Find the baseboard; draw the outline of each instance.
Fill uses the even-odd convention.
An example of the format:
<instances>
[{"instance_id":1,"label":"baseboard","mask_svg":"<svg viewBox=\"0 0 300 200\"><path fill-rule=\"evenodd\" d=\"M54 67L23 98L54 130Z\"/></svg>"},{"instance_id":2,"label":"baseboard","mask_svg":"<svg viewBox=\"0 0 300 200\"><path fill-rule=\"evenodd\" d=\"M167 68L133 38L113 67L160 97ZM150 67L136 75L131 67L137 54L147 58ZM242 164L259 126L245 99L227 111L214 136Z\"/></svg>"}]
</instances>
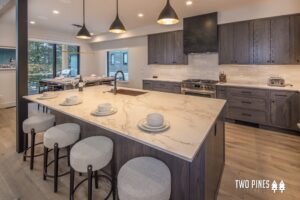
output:
<instances>
[{"instance_id":1,"label":"baseboard","mask_svg":"<svg viewBox=\"0 0 300 200\"><path fill-rule=\"evenodd\" d=\"M0 108L3 108L1 109L6 108L7 108L16 106L16 102L3 102L5 103L0 103Z\"/></svg>"}]
</instances>

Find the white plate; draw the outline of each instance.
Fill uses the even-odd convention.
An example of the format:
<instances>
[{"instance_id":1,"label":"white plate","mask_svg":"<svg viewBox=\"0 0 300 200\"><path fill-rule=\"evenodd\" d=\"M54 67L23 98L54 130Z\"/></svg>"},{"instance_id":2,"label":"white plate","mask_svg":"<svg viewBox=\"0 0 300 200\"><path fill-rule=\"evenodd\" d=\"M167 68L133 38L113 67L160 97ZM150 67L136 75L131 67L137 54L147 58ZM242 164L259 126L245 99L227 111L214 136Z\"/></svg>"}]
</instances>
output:
<instances>
[{"instance_id":1,"label":"white plate","mask_svg":"<svg viewBox=\"0 0 300 200\"><path fill-rule=\"evenodd\" d=\"M138 123L138 127L143 130L149 132L154 132L154 133L158 132L162 132L168 129L169 129L170 125L170 123L166 121L165 122L162 128L156 128L158 127L152 128L148 128L143 125L143 124L145 120L144 118L143 120L142 120Z\"/></svg>"},{"instance_id":2,"label":"white plate","mask_svg":"<svg viewBox=\"0 0 300 200\"><path fill-rule=\"evenodd\" d=\"M151 129L161 129L165 127L166 125L165 121L161 126L152 126L148 124L146 119L142 119L144 120L141 120L141 124L146 128Z\"/></svg>"},{"instance_id":3,"label":"white plate","mask_svg":"<svg viewBox=\"0 0 300 200\"><path fill-rule=\"evenodd\" d=\"M77 102L68 103L64 102L59 104L59 105L64 106L71 106L78 105L82 103L82 100L78 100Z\"/></svg>"},{"instance_id":4,"label":"white plate","mask_svg":"<svg viewBox=\"0 0 300 200\"><path fill-rule=\"evenodd\" d=\"M114 114L117 112L117 108L114 108L114 107L108 112L100 112L97 110L93 110L95 111L91 112L91 115L98 116L106 116Z\"/></svg>"},{"instance_id":5,"label":"white plate","mask_svg":"<svg viewBox=\"0 0 300 200\"><path fill-rule=\"evenodd\" d=\"M37 98L39 100L43 100L56 98L58 96L56 93L55 95L45 96L41 96Z\"/></svg>"}]
</instances>

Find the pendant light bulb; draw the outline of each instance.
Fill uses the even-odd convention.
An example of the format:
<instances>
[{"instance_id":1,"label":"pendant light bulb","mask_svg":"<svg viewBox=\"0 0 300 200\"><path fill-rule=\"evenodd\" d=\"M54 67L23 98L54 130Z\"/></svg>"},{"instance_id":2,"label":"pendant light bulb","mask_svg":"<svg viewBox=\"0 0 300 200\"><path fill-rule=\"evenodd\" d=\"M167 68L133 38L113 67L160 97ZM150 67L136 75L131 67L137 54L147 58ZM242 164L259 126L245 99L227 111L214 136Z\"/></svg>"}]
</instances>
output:
<instances>
[{"instance_id":1,"label":"pendant light bulb","mask_svg":"<svg viewBox=\"0 0 300 200\"><path fill-rule=\"evenodd\" d=\"M116 7L117 13L116 17L114 21L110 27L109 32L120 34L121 33L125 33L126 31L125 27L121 21L119 17L118 10L118 0L117 1Z\"/></svg>"},{"instance_id":2,"label":"pendant light bulb","mask_svg":"<svg viewBox=\"0 0 300 200\"><path fill-rule=\"evenodd\" d=\"M167 0L166 6L164 8L160 14L158 19L157 22L158 24L167 25L173 25L179 23L179 19L175 11L171 5L169 1L170 0Z\"/></svg>"},{"instance_id":3,"label":"pendant light bulb","mask_svg":"<svg viewBox=\"0 0 300 200\"><path fill-rule=\"evenodd\" d=\"M90 34L85 25L85 0L83 0L83 25L79 32L78 33L76 37L76 38L81 39L87 40L92 38Z\"/></svg>"}]
</instances>

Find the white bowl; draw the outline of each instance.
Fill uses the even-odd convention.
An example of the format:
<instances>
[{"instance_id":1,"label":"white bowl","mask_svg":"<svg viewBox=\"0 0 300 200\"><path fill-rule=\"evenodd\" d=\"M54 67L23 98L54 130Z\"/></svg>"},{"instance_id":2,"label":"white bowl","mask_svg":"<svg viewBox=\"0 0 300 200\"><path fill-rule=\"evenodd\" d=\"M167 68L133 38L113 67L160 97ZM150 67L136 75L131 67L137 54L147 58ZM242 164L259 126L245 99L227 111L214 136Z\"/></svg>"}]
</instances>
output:
<instances>
[{"instance_id":1,"label":"white bowl","mask_svg":"<svg viewBox=\"0 0 300 200\"><path fill-rule=\"evenodd\" d=\"M41 95L44 97L48 97L53 95L53 92L45 92Z\"/></svg>"},{"instance_id":2,"label":"white bowl","mask_svg":"<svg viewBox=\"0 0 300 200\"><path fill-rule=\"evenodd\" d=\"M67 97L65 100L66 103L74 103L78 101L78 96L69 96L71 97Z\"/></svg>"},{"instance_id":3,"label":"white bowl","mask_svg":"<svg viewBox=\"0 0 300 200\"><path fill-rule=\"evenodd\" d=\"M105 103L98 105L98 109L97 107L98 112L108 112L112 110L112 105L109 103Z\"/></svg>"},{"instance_id":4,"label":"white bowl","mask_svg":"<svg viewBox=\"0 0 300 200\"><path fill-rule=\"evenodd\" d=\"M148 114L146 120L148 125L154 127L159 127L163 125L164 123L164 116L162 114L156 113L150 113L152 114Z\"/></svg>"}]
</instances>

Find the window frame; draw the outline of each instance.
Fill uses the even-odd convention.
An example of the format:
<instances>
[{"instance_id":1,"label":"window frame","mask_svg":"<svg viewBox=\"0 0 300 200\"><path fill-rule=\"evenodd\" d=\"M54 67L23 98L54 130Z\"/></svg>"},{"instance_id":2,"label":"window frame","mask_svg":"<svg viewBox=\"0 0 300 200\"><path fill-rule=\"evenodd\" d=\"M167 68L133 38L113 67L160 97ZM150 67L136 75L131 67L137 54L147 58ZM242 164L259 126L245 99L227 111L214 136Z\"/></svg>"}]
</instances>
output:
<instances>
[{"instance_id":1,"label":"window frame","mask_svg":"<svg viewBox=\"0 0 300 200\"><path fill-rule=\"evenodd\" d=\"M129 73L128 58L129 51L128 48L121 48L119 49L107 49L106 52L106 76L108 77L110 76L109 72L110 58L110 52L117 51L126 51L126 53L123 52L122 59L123 57L122 61L124 65L124 54L127 54L127 65L126 63L128 70L128 75ZM120 82L127 83L129 82L129 74L128 76L128 80L122 81Z\"/></svg>"}]
</instances>

